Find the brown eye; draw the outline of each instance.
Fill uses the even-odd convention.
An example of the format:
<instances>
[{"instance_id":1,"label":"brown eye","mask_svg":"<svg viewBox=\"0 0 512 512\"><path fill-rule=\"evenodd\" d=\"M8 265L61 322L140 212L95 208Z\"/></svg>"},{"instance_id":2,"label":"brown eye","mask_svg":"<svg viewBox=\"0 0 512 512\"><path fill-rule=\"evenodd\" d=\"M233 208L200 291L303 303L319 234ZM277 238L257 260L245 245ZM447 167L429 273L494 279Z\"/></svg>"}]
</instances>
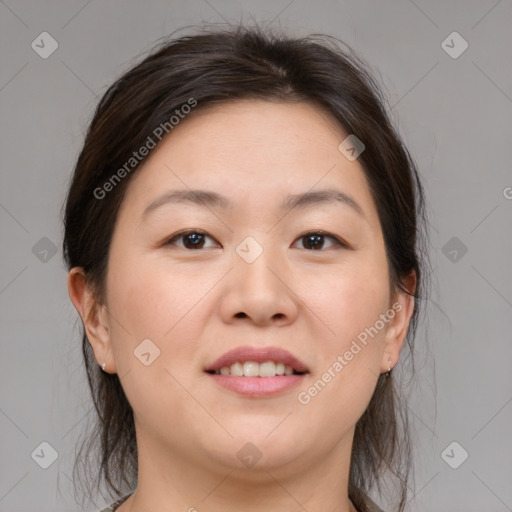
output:
<instances>
[{"instance_id":1,"label":"brown eye","mask_svg":"<svg viewBox=\"0 0 512 512\"><path fill-rule=\"evenodd\" d=\"M345 247L347 246L336 237L332 235L321 232L311 232L303 235L297 239L303 242L303 248L309 250L318 250L325 249L326 241L328 239L328 247Z\"/></svg>"},{"instance_id":2,"label":"brown eye","mask_svg":"<svg viewBox=\"0 0 512 512\"><path fill-rule=\"evenodd\" d=\"M213 240L213 238L209 236L205 233L197 230L191 231L190 230L185 232L181 232L175 235L164 244L167 245L175 245L182 248L192 250L196 250L205 248L205 244L207 239Z\"/></svg>"}]
</instances>

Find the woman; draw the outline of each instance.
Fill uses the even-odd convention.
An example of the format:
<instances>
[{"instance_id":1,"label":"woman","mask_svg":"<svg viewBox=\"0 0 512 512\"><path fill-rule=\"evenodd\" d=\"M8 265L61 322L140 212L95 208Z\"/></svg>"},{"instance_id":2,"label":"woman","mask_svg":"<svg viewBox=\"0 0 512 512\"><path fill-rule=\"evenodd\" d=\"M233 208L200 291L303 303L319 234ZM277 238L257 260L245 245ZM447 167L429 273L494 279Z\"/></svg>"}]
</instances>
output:
<instances>
[{"instance_id":1,"label":"woman","mask_svg":"<svg viewBox=\"0 0 512 512\"><path fill-rule=\"evenodd\" d=\"M408 429L393 372L405 345L412 348L424 279L417 233L424 227L423 190L414 164L386 115L380 90L360 61L325 37L293 39L249 27L230 30L205 32L168 41L128 72L109 89L96 110L74 172L66 204L64 253L69 272L69 295L83 322L83 350L89 383L98 416L96 430L81 450L91 454L95 439L101 440L101 475L118 500L106 510L129 512L145 510L249 511L328 510L344 512L380 510L367 494L390 477L399 489L391 510L405 509L410 462Z\"/></svg>"}]
</instances>

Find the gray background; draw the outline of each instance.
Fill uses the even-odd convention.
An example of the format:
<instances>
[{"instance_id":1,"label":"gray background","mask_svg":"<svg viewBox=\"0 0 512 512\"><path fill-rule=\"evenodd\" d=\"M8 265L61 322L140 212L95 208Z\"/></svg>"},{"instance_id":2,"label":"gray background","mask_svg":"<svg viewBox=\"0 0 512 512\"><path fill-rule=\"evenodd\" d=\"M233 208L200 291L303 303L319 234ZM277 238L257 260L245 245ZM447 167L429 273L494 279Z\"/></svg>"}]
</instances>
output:
<instances>
[{"instance_id":1,"label":"gray background","mask_svg":"<svg viewBox=\"0 0 512 512\"><path fill-rule=\"evenodd\" d=\"M189 2L53 1L0 1L1 68L0 73L1 147L0 227L1 231L0 311L1 320L0 395L0 511L78 511L71 494L71 467L75 446L92 410L82 366L77 316L67 296L66 274L60 253L62 235L59 216L70 174L95 104L108 85L158 38L186 25L254 19L287 29L297 36L319 31L337 36L355 48L377 72L389 98L393 116L423 175L430 207L434 293L427 306L429 321L418 336L419 382L410 406L416 432L416 496L410 511L512 511L512 396L511 359L512 304L511 245L512 184L510 141L512 118L511 28L512 6L511 0L453 1L323 1L300 0L266 1L193 0ZM45 471L30 456L46 440L58 453L58 459ZM58 42L58 49L44 60L30 45L45 30ZM457 58L452 58L440 44L456 30L470 46ZM101 497L92 497L87 510L99 509L105 502ZM453 53L462 49L460 40L447 39ZM465 449L470 457L456 469L448 466L460 463ZM459 444L443 452L454 440Z\"/></svg>"}]
</instances>

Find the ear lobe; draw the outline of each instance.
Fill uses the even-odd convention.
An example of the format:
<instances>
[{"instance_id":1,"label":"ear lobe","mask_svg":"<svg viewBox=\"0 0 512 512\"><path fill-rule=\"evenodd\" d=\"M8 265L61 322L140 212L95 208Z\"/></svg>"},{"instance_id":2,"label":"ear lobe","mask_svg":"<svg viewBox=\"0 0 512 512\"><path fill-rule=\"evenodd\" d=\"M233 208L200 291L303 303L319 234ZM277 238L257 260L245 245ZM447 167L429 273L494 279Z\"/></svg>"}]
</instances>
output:
<instances>
[{"instance_id":1,"label":"ear lobe","mask_svg":"<svg viewBox=\"0 0 512 512\"><path fill-rule=\"evenodd\" d=\"M78 267L74 267L68 274L68 292L71 300L82 320L87 337L93 349L96 359L99 364L109 361L110 347L110 338L108 321L108 317L105 305L99 304L95 295L91 287L87 284L85 274L82 268Z\"/></svg>"},{"instance_id":2,"label":"ear lobe","mask_svg":"<svg viewBox=\"0 0 512 512\"><path fill-rule=\"evenodd\" d=\"M409 327L414 310L415 304L415 297L411 294L414 294L416 289L416 275L413 270L403 282L405 288L410 292L406 292L400 289L396 292L390 308L396 312L394 316L388 325L386 332L386 339L385 348L381 364L381 372L387 372L390 367L393 368L398 361Z\"/></svg>"}]
</instances>

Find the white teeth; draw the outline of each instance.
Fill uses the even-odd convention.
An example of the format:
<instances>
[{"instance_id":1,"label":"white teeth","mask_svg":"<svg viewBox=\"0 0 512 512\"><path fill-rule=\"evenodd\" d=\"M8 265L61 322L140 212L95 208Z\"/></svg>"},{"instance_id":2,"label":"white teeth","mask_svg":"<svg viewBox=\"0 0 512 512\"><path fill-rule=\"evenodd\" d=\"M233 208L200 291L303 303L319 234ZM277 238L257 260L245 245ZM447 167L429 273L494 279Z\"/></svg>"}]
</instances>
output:
<instances>
[{"instance_id":1,"label":"white teeth","mask_svg":"<svg viewBox=\"0 0 512 512\"><path fill-rule=\"evenodd\" d=\"M244 375L243 368L242 364L237 362L230 366L230 374L233 375L238 376L242 376Z\"/></svg>"},{"instance_id":2,"label":"white teeth","mask_svg":"<svg viewBox=\"0 0 512 512\"><path fill-rule=\"evenodd\" d=\"M255 377L259 376L259 364L255 362L249 361L247 361L243 363L243 375L246 377Z\"/></svg>"},{"instance_id":3,"label":"white teeth","mask_svg":"<svg viewBox=\"0 0 512 512\"><path fill-rule=\"evenodd\" d=\"M276 365L274 362L270 361L268 362L260 363L259 366L259 376L262 377L272 377L276 375Z\"/></svg>"},{"instance_id":4,"label":"white teeth","mask_svg":"<svg viewBox=\"0 0 512 512\"><path fill-rule=\"evenodd\" d=\"M238 362L231 365L222 367L216 374L252 377L270 377L295 374L292 367L281 362L267 361L262 363L258 363L253 361L245 361L243 364Z\"/></svg>"}]
</instances>

